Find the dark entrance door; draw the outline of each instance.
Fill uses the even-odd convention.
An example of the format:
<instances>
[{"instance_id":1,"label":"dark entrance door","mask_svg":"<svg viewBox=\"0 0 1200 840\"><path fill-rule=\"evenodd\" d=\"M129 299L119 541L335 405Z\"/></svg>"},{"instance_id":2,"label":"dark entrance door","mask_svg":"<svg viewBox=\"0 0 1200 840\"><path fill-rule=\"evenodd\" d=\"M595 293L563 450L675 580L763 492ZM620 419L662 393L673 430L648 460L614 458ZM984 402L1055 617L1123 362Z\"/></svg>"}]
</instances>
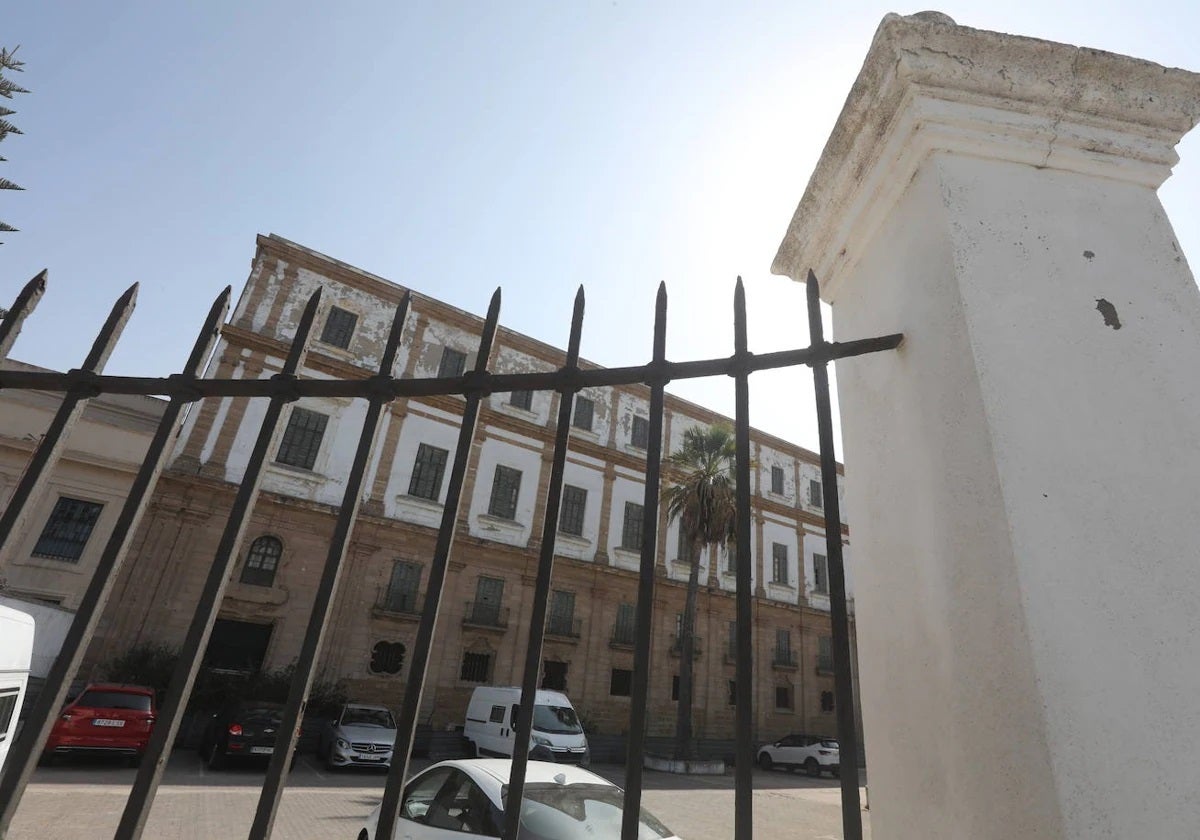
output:
<instances>
[{"instance_id":1,"label":"dark entrance door","mask_svg":"<svg viewBox=\"0 0 1200 840\"><path fill-rule=\"evenodd\" d=\"M218 670L255 673L260 669L263 663L273 628L271 624L263 624L225 619L216 619L203 663L210 668Z\"/></svg>"}]
</instances>

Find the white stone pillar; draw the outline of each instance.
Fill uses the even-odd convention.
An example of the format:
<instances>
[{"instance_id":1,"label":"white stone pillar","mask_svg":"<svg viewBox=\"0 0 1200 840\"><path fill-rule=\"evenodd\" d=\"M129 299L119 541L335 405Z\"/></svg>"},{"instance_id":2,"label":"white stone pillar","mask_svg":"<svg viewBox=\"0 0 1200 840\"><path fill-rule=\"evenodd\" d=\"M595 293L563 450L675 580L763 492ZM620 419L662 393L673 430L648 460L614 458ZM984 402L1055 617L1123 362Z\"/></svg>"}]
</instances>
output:
<instances>
[{"instance_id":1,"label":"white stone pillar","mask_svg":"<svg viewBox=\"0 0 1200 840\"><path fill-rule=\"evenodd\" d=\"M1200 838L1200 295L1156 192L1177 159L1173 147L1200 117L1200 76L1094 50L968 29L937 13L885 18L783 242L773 270L799 280L814 268L840 340L904 332L900 350L838 362L837 372L853 533L861 684L874 840Z\"/></svg>"}]
</instances>

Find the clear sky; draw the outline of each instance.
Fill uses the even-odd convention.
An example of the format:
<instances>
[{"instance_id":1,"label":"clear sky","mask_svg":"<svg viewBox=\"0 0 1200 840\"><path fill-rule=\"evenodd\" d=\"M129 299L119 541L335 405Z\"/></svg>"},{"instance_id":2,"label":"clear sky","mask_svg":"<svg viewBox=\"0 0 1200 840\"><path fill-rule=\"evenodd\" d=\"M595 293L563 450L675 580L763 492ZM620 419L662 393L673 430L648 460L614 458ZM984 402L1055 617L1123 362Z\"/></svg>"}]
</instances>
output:
<instances>
[{"instance_id":1,"label":"clear sky","mask_svg":"<svg viewBox=\"0 0 1200 840\"><path fill-rule=\"evenodd\" d=\"M769 274L770 262L883 14L921 10L868 2L460 2L213 0L204 2L7 0L0 39L27 62L13 120L25 133L0 143L0 173L27 190L0 193L0 218L19 228L0 245L0 301L7 305L25 280L47 266L52 284L12 355L60 370L78 365L110 305L131 282L141 281L138 309L108 371L157 376L179 369L209 304L226 283L242 289L259 232L280 235L473 312L482 313L495 286L504 287L503 324L555 345L564 345L574 289L582 282L589 293L582 352L600 365L636 364L649 358L654 291L664 279L671 294L669 354L676 361L731 353L733 280L744 276L750 305L752 351L762 352L807 344L802 288ZM1200 3L956 2L940 7L962 24L1091 46L1200 71ZM812 448L817 443L809 372L802 370L753 377L752 424ZM1180 145L1181 165L1161 192L1187 254L1200 248L1200 141L1190 138ZM732 414L731 379L674 384L673 393Z\"/></svg>"}]
</instances>

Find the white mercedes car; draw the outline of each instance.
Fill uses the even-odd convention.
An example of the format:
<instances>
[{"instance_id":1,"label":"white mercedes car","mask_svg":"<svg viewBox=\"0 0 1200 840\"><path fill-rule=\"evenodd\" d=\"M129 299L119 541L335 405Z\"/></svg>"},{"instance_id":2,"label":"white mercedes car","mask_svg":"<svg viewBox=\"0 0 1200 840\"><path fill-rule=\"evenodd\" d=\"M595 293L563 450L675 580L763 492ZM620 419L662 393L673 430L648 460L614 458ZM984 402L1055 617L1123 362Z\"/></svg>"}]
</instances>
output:
<instances>
[{"instance_id":1,"label":"white mercedes car","mask_svg":"<svg viewBox=\"0 0 1200 840\"><path fill-rule=\"evenodd\" d=\"M463 759L439 762L411 779L403 791L394 837L399 840L463 840L464 834L498 838L502 833L511 759ZM521 838L527 840L619 840L623 813L623 790L605 779L581 767L540 761L529 761L521 810ZM638 840L678 839L661 823L642 808ZM375 840L380 810L377 805L359 834L357 840Z\"/></svg>"}]
</instances>

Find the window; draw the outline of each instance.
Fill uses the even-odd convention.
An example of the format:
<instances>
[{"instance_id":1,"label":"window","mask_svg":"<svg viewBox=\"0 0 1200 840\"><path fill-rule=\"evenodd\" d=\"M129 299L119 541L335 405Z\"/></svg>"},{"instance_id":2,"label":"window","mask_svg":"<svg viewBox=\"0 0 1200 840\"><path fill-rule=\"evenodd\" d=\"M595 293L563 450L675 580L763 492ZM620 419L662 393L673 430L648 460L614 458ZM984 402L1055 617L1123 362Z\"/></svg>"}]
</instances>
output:
<instances>
[{"instance_id":1,"label":"window","mask_svg":"<svg viewBox=\"0 0 1200 840\"><path fill-rule=\"evenodd\" d=\"M809 480L809 499L811 507L819 508L823 508L823 486L821 481L815 480Z\"/></svg>"},{"instance_id":2,"label":"window","mask_svg":"<svg viewBox=\"0 0 1200 840\"><path fill-rule=\"evenodd\" d=\"M438 368L438 378L449 378L462 376L465 370L466 362L466 354L462 352L449 347L444 347Z\"/></svg>"},{"instance_id":3,"label":"window","mask_svg":"<svg viewBox=\"0 0 1200 840\"><path fill-rule=\"evenodd\" d=\"M829 592L828 585L828 568L827 559L824 554L813 554L814 578L813 592L818 593L825 594Z\"/></svg>"},{"instance_id":4,"label":"window","mask_svg":"<svg viewBox=\"0 0 1200 840\"><path fill-rule=\"evenodd\" d=\"M621 548L634 551L640 551L643 533L643 520L644 510L642 505L632 502L626 502L625 506L622 533Z\"/></svg>"},{"instance_id":5,"label":"window","mask_svg":"<svg viewBox=\"0 0 1200 840\"><path fill-rule=\"evenodd\" d=\"M559 531L567 535L582 536L583 532L584 514L586 506L587 493L585 489L565 484L563 490L559 524Z\"/></svg>"},{"instance_id":6,"label":"window","mask_svg":"<svg viewBox=\"0 0 1200 840\"><path fill-rule=\"evenodd\" d=\"M780 584L788 584L788 548L786 544L777 543L773 543L772 547L773 567L773 582Z\"/></svg>"},{"instance_id":7,"label":"window","mask_svg":"<svg viewBox=\"0 0 1200 840\"><path fill-rule=\"evenodd\" d=\"M693 562L699 560L701 552L698 546L693 549L689 557L688 542L686 532L681 523L678 531L677 550L676 556L679 562Z\"/></svg>"},{"instance_id":8,"label":"window","mask_svg":"<svg viewBox=\"0 0 1200 840\"><path fill-rule=\"evenodd\" d=\"M786 629L777 629L776 634L776 643L774 660L775 664L788 666L793 664L790 642L790 630Z\"/></svg>"},{"instance_id":9,"label":"window","mask_svg":"<svg viewBox=\"0 0 1200 840\"><path fill-rule=\"evenodd\" d=\"M610 679L610 696L614 696L627 697L631 696L632 684L632 671L624 669L612 669Z\"/></svg>"},{"instance_id":10,"label":"window","mask_svg":"<svg viewBox=\"0 0 1200 840\"><path fill-rule=\"evenodd\" d=\"M496 723L504 723L506 710L505 705L492 705L490 712L489 722Z\"/></svg>"},{"instance_id":11,"label":"window","mask_svg":"<svg viewBox=\"0 0 1200 840\"><path fill-rule=\"evenodd\" d=\"M737 566L737 548L736 543L728 543L725 548L726 564L726 573L735 575Z\"/></svg>"},{"instance_id":12,"label":"window","mask_svg":"<svg viewBox=\"0 0 1200 840\"><path fill-rule=\"evenodd\" d=\"M771 466L771 492L780 495L784 494L784 471L782 467L778 466Z\"/></svg>"},{"instance_id":13,"label":"window","mask_svg":"<svg viewBox=\"0 0 1200 840\"><path fill-rule=\"evenodd\" d=\"M636 448L647 449L649 442L649 419L636 415L632 417L631 438L631 445Z\"/></svg>"},{"instance_id":14,"label":"window","mask_svg":"<svg viewBox=\"0 0 1200 840\"><path fill-rule=\"evenodd\" d=\"M820 695L820 701L821 711L824 713L829 713L833 712L835 707L834 698L834 693L831 691L823 691Z\"/></svg>"},{"instance_id":15,"label":"window","mask_svg":"<svg viewBox=\"0 0 1200 840\"><path fill-rule=\"evenodd\" d=\"M528 390L518 390L510 393L509 404L514 407L529 411L531 410L532 402L532 391Z\"/></svg>"},{"instance_id":16,"label":"window","mask_svg":"<svg viewBox=\"0 0 1200 840\"><path fill-rule=\"evenodd\" d=\"M792 691L790 685L778 685L775 689L775 708L778 710L790 710L793 708L792 701Z\"/></svg>"},{"instance_id":17,"label":"window","mask_svg":"<svg viewBox=\"0 0 1200 840\"><path fill-rule=\"evenodd\" d=\"M736 706L736 680L728 680L728 706Z\"/></svg>"},{"instance_id":18,"label":"window","mask_svg":"<svg viewBox=\"0 0 1200 840\"><path fill-rule=\"evenodd\" d=\"M463 655L460 673L460 680L467 682L484 683L489 682L491 667L491 653L481 653L466 651Z\"/></svg>"},{"instance_id":19,"label":"window","mask_svg":"<svg viewBox=\"0 0 1200 840\"><path fill-rule=\"evenodd\" d=\"M438 502L440 496L441 487L449 451L423 443L419 446L408 491L408 495Z\"/></svg>"},{"instance_id":20,"label":"window","mask_svg":"<svg viewBox=\"0 0 1200 840\"><path fill-rule=\"evenodd\" d=\"M495 472L488 512L492 516L503 519L515 520L522 475L521 471L504 465L497 465Z\"/></svg>"},{"instance_id":21,"label":"window","mask_svg":"<svg viewBox=\"0 0 1200 840\"><path fill-rule=\"evenodd\" d=\"M78 562L104 505L61 496L56 503L32 552L36 556L71 562Z\"/></svg>"},{"instance_id":22,"label":"window","mask_svg":"<svg viewBox=\"0 0 1200 840\"><path fill-rule=\"evenodd\" d=\"M572 425L576 427L587 431L591 431L593 426L594 412L594 401L586 397L576 395L574 405Z\"/></svg>"},{"instance_id":23,"label":"window","mask_svg":"<svg viewBox=\"0 0 1200 840\"><path fill-rule=\"evenodd\" d=\"M580 633L575 627L574 614L575 592L554 590L551 594L546 632L555 635L571 637L577 637Z\"/></svg>"},{"instance_id":24,"label":"window","mask_svg":"<svg viewBox=\"0 0 1200 840\"><path fill-rule=\"evenodd\" d=\"M348 348L357 322L357 315L333 305L328 313L320 340L324 343L344 349Z\"/></svg>"},{"instance_id":25,"label":"window","mask_svg":"<svg viewBox=\"0 0 1200 840\"><path fill-rule=\"evenodd\" d=\"M419 585L422 569L421 565L411 562L398 560L394 563L385 598L384 607L388 611L412 614L417 613L417 605Z\"/></svg>"},{"instance_id":26,"label":"window","mask_svg":"<svg viewBox=\"0 0 1200 840\"><path fill-rule=\"evenodd\" d=\"M8 737L13 717L16 712L18 695L21 693L19 687L0 689L0 744L3 744Z\"/></svg>"},{"instance_id":27,"label":"window","mask_svg":"<svg viewBox=\"0 0 1200 840\"><path fill-rule=\"evenodd\" d=\"M276 456L276 462L309 470L313 468L329 418L324 414L297 407L292 410Z\"/></svg>"},{"instance_id":28,"label":"window","mask_svg":"<svg viewBox=\"0 0 1200 840\"><path fill-rule=\"evenodd\" d=\"M727 654L730 660L736 661L737 657L737 623L734 619L728 622Z\"/></svg>"},{"instance_id":29,"label":"window","mask_svg":"<svg viewBox=\"0 0 1200 840\"><path fill-rule=\"evenodd\" d=\"M268 587L272 586L282 552L282 543L278 538L271 536L261 536L252 543L242 570L241 582L252 585Z\"/></svg>"},{"instance_id":30,"label":"window","mask_svg":"<svg viewBox=\"0 0 1200 840\"><path fill-rule=\"evenodd\" d=\"M834 667L832 644L832 638L827 636L818 637L818 651L817 668L818 672L834 672Z\"/></svg>"},{"instance_id":31,"label":"window","mask_svg":"<svg viewBox=\"0 0 1200 840\"><path fill-rule=\"evenodd\" d=\"M470 613L470 623L488 626L501 626L501 607L505 580L491 577L480 576L477 582L476 599L472 606Z\"/></svg>"},{"instance_id":32,"label":"window","mask_svg":"<svg viewBox=\"0 0 1200 840\"><path fill-rule=\"evenodd\" d=\"M680 679L678 675L674 675L672 678L671 699L673 701L679 701Z\"/></svg>"},{"instance_id":33,"label":"window","mask_svg":"<svg viewBox=\"0 0 1200 840\"><path fill-rule=\"evenodd\" d=\"M622 603L618 605L612 640L614 643L631 645L635 643L636 629L636 618L635 605L630 603Z\"/></svg>"},{"instance_id":34,"label":"window","mask_svg":"<svg viewBox=\"0 0 1200 840\"><path fill-rule=\"evenodd\" d=\"M547 690L566 691L567 687L567 679L568 663L554 660L543 660L543 679L540 687Z\"/></svg>"},{"instance_id":35,"label":"window","mask_svg":"<svg viewBox=\"0 0 1200 840\"><path fill-rule=\"evenodd\" d=\"M390 676L399 674L403 667L406 650L405 646L399 642L380 641L374 645L369 666L370 673Z\"/></svg>"}]
</instances>

